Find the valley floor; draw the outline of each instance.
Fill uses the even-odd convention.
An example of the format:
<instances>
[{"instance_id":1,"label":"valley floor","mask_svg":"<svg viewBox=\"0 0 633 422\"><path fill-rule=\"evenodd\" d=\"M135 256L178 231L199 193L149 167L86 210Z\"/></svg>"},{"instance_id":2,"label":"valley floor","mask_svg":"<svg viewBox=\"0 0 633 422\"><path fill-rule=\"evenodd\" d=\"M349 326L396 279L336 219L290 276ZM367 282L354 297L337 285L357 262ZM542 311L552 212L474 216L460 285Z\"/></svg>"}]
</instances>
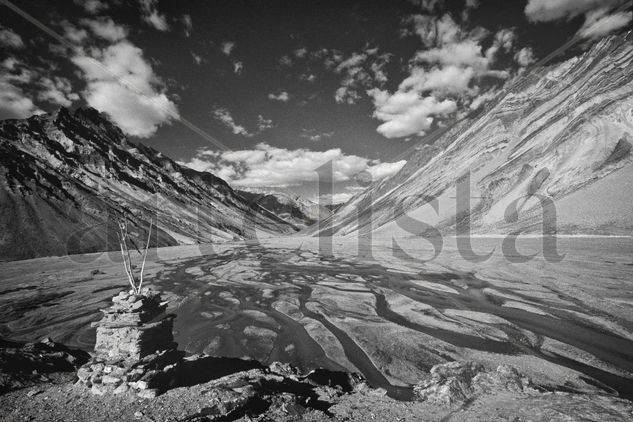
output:
<instances>
[{"instance_id":1,"label":"valley floor","mask_svg":"<svg viewBox=\"0 0 633 422\"><path fill-rule=\"evenodd\" d=\"M473 360L491 368L504 363L515 367L543 389L594 394L612 394L633 400L633 240L629 238L573 237L557 239L557 253L563 259L553 263L551 247L544 258L542 238L526 238L518 242L517 251L509 253L501 238L473 238L473 254L459 253L455 239L445 239L441 253L433 259L433 249L425 240L411 239L363 241L360 246L356 239L288 237L261 239L257 242L173 247L154 250L146 270L147 285L164 292L170 301L169 311L176 314L175 337L180 349L195 353L256 359L266 364L275 361L287 362L305 370L321 367L362 373L371 386L384 388L391 397L407 401L412 395L412 386L425 376L433 365L456 360ZM113 252L0 263L0 337L18 341L33 341L45 337L89 351L94 343L94 329L89 328L114 294L128 287L119 254ZM517 264L518 253L537 256L527 262ZM475 263L477 256L493 250L489 258Z\"/></svg>"}]
</instances>

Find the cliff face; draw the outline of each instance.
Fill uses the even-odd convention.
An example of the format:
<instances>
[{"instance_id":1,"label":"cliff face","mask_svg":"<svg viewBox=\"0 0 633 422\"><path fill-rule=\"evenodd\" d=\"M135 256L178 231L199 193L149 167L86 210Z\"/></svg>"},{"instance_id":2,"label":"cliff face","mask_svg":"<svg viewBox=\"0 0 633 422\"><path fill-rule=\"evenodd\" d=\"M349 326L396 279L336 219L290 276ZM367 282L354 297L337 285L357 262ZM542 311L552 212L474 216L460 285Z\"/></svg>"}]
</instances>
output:
<instances>
[{"instance_id":1,"label":"cliff face","mask_svg":"<svg viewBox=\"0 0 633 422\"><path fill-rule=\"evenodd\" d=\"M295 231L292 226L259 206L251 204L235 193L227 183L211 174L183 167L154 149L128 141L122 131L93 109L80 109L73 113L63 108L56 113L31 117L25 120L7 120L0 123L0 243L0 259L14 259L118 249L118 243L113 223L116 212L128 215L134 234L147 233L150 218L154 219L157 230L152 243L161 246L211 241L221 239L239 239L255 236L257 231L275 233Z\"/></svg>"},{"instance_id":2,"label":"cliff face","mask_svg":"<svg viewBox=\"0 0 633 422\"><path fill-rule=\"evenodd\" d=\"M559 64L534 70L514 80L486 107L440 134L431 146L416 146L407 158L409 162L399 173L355 197L320 227L320 233L353 234L358 232L402 236L426 230L424 226L411 220L421 221L446 233L453 233L466 217L456 198L470 197L470 224L473 231L481 233L541 232L544 220L548 232L575 233L630 234L633 227L633 161L631 157L633 138L633 33L606 38L581 55ZM551 201L554 205L543 215L541 203ZM553 207L556 212L556 220L551 212Z\"/></svg>"}]
</instances>

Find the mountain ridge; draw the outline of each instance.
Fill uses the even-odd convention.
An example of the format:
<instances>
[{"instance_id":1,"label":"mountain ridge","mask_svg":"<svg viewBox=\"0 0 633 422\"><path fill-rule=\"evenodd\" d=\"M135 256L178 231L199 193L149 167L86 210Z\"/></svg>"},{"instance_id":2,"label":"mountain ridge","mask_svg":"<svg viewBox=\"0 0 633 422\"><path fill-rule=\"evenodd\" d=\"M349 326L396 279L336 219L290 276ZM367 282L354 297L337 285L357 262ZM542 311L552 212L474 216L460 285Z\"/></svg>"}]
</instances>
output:
<instances>
[{"instance_id":1,"label":"mountain ridge","mask_svg":"<svg viewBox=\"0 0 633 422\"><path fill-rule=\"evenodd\" d=\"M418 145L409 156L407 164L395 175L382 181L357 195L317 228L310 230L312 234L349 235L366 234L404 236L416 235L429 224L442 233L458 233L458 223L468 223L473 232L506 234L516 232L539 233L546 226L545 231L569 234L630 234L633 230L633 211L625 202L633 200L633 167L631 163L631 146L633 142L633 37L630 32L624 35L607 37L582 54L558 64L535 69L519 77L481 110L442 132L431 145ZM456 207L457 187L470 174L470 185L461 187L471 198L470 216ZM553 200L558 215L543 217L539 199Z\"/></svg>"},{"instance_id":2,"label":"mountain ridge","mask_svg":"<svg viewBox=\"0 0 633 422\"><path fill-rule=\"evenodd\" d=\"M24 120L13 119L0 122L0 226L6 229L0 241L0 259L16 259L40 256L102 251L119 249L115 226L116 216L125 214L130 221L132 231L139 236L147 232L150 217L159 224L152 237L152 246L166 246L256 237L258 230L265 235L296 231L294 227L268 211L243 199L223 180L207 172L201 172L182 166L151 147L128 140L119 128L94 109L80 108L73 112L64 107L53 113L33 116Z\"/></svg>"}]
</instances>

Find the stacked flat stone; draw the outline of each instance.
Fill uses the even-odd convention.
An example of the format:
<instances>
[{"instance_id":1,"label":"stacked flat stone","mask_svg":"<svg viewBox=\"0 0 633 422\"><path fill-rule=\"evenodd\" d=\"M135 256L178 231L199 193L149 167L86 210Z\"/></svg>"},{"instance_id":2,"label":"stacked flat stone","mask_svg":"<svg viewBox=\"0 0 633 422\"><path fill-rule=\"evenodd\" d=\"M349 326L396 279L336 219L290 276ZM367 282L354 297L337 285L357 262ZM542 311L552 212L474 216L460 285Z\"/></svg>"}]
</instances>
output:
<instances>
[{"instance_id":1,"label":"stacked flat stone","mask_svg":"<svg viewBox=\"0 0 633 422\"><path fill-rule=\"evenodd\" d=\"M135 392L141 397L153 397L174 384L178 364L182 359L182 353L177 351L172 332L173 324L173 315L165 315L167 303L161 301L160 294L145 289L137 296L131 292L122 292L113 298L113 305L102 310L104 317L99 321L92 324L96 329L96 342L94 352L90 361L78 370L79 383L91 388L93 394L119 394Z\"/></svg>"}]
</instances>

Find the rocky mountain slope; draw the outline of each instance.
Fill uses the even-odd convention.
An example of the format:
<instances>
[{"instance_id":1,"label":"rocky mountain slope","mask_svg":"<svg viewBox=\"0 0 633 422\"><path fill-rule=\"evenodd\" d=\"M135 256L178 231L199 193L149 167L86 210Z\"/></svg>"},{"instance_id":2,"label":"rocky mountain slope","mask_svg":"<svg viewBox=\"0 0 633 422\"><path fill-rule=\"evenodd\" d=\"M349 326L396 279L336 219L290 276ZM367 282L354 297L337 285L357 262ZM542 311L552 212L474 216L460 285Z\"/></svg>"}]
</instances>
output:
<instances>
[{"instance_id":1,"label":"rocky mountain slope","mask_svg":"<svg viewBox=\"0 0 633 422\"><path fill-rule=\"evenodd\" d=\"M7 120L0 123L0 250L0 260L119 249L115 228L115 215L123 213L129 217L132 233L144 237L152 217L157 228L151 244L161 246L253 237L259 231L266 233L294 232L295 228L273 214L237 195L227 183L207 172L200 172L181 166L154 149L128 141L122 131L94 109L78 109L75 113L63 108L53 114L34 116L25 120Z\"/></svg>"},{"instance_id":2,"label":"rocky mountain slope","mask_svg":"<svg viewBox=\"0 0 633 422\"><path fill-rule=\"evenodd\" d=\"M408 162L398 174L379 183L355 197L313 232L353 235L358 232L389 236L408 236L429 230L421 221L446 233L463 233L469 222L474 233L542 232L545 222L545 232L593 234L631 234L633 226L633 162L631 155L633 140L633 34L629 33L603 39L581 55L552 66L534 69L512 81L486 106L437 136L432 145L418 145L407 155ZM470 219L456 200L470 197ZM549 202L545 212L540 204Z\"/></svg>"},{"instance_id":3,"label":"rocky mountain slope","mask_svg":"<svg viewBox=\"0 0 633 422\"><path fill-rule=\"evenodd\" d=\"M331 211L327 208L302 198L278 192L262 192L238 191L238 193L251 202L260 206L299 228L305 228L314 224L318 221L327 218L331 215Z\"/></svg>"}]
</instances>

